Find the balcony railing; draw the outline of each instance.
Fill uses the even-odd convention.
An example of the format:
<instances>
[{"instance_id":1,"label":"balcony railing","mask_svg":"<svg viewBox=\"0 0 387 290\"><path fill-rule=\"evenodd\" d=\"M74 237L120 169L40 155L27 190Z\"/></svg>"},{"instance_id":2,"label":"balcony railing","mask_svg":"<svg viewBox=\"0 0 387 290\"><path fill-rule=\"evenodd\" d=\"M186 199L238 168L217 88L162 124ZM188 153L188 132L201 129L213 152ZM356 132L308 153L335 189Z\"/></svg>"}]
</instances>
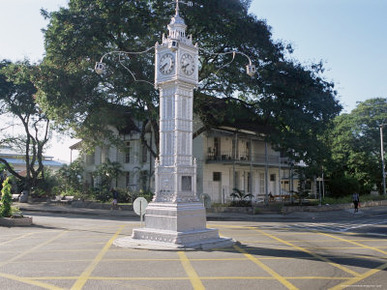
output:
<instances>
[{"instance_id":1,"label":"balcony railing","mask_svg":"<svg viewBox=\"0 0 387 290\"><path fill-rule=\"evenodd\" d=\"M239 163L243 163L250 164L248 163L259 164L264 164L266 161L265 154L249 154L245 152L240 152L237 154L230 152L221 152L217 154L212 152L207 154L206 162L211 163L232 163L236 162ZM270 153L267 157L267 162L270 164L285 164L287 160L277 155L270 155Z\"/></svg>"}]
</instances>

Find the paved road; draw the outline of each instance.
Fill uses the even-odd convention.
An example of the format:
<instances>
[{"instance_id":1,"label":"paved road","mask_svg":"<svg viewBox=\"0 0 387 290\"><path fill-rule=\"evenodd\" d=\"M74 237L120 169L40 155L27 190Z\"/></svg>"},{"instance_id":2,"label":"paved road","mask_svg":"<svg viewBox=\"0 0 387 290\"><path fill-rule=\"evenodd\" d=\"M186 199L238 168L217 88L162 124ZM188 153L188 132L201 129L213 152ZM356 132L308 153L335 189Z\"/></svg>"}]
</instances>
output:
<instances>
[{"instance_id":1,"label":"paved road","mask_svg":"<svg viewBox=\"0 0 387 290\"><path fill-rule=\"evenodd\" d=\"M276 220L263 217L254 221L209 221L207 226L218 228L221 235L236 239L239 243L232 248L207 251L153 251L116 248L112 244L115 239L131 234L132 228L140 226L138 222L120 217L110 217L32 213L35 225L31 227L7 228L0 228L0 289L203 289L341 289L347 287L351 289L387 289L387 238L381 234L386 234L386 215L384 209L370 211L364 210L356 215L345 211L328 214L314 213L289 215ZM376 229L382 233L371 234ZM354 224L364 225L355 229Z\"/></svg>"}]
</instances>

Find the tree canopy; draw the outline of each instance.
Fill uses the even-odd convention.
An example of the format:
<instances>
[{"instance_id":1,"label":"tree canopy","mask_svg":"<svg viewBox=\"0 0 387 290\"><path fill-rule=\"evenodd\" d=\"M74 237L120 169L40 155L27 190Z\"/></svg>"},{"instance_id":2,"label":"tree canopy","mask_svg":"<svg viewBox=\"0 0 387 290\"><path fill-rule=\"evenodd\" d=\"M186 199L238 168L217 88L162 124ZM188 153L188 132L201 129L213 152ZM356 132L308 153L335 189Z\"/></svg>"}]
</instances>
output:
<instances>
[{"instance_id":1,"label":"tree canopy","mask_svg":"<svg viewBox=\"0 0 387 290\"><path fill-rule=\"evenodd\" d=\"M15 171L5 158L0 158L0 162L4 164L7 170L14 176L23 182L27 190L36 185L39 178L44 178L43 153L50 136L50 121L35 101L35 94L37 90L32 81L37 69L36 65L31 65L28 61L13 63L4 60L0 64L0 114L5 122L7 117L16 119L15 125L21 127L21 132L17 135L11 135L6 133L6 127L1 128L0 144L8 146L25 154L26 169L25 176ZM7 123L3 122L3 126Z\"/></svg>"},{"instance_id":2,"label":"tree canopy","mask_svg":"<svg viewBox=\"0 0 387 290\"><path fill-rule=\"evenodd\" d=\"M329 171L332 178L351 179L356 181L357 190L369 193L375 184L382 193L382 174L381 153L380 126L386 124L387 116L387 98L373 98L360 103L350 114L343 114L335 118L335 127L330 131L329 140L333 162L327 165ZM383 141L385 145L387 138L385 133Z\"/></svg>"},{"instance_id":3,"label":"tree canopy","mask_svg":"<svg viewBox=\"0 0 387 290\"><path fill-rule=\"evenodd\" d=\"M321 63L305 66L291 58L292 48L272 39L270 28L265 22L248 13L250 1L228 0L197 0L193 7L181 7L180 13L188 26L188 32L200 46L199 87L195 92L195 110L207 126L203 108L208 97L236 99L257 115L254 121L271 128L271 133L266 137L281 150L285 151L294 158L308 162L321 158L322 150L318 138L341 109L332 83L325 80ZM94 134L94 139L88 138L91 148L107 136L112 137L106 127L109 118L105 118L102 108L108 103L128 106L137 118L149 120L157 133L158 107L158 94L152 85L135 80L145 80L152 83L154 74L154 58L153 51L139 55L120 55L120 62L117 55L106 55L105 60L109 69L105 75L99 76L93 71L95 63L106 53L113 51L143 51L160 41L162 34L174 13L172 5L166 5L164 0L100 0L96 1L80 0L69 0L69 7L51 13L41 12L50 21L45 33L46 55L41 65L40 77L35 81L39 89L38 102L63 129L72 128L80 139ZM237 55L233 63L222 69L232 58L232 54L218 54L233 51L239 51L249 56L257 67L257 76L250 78L244 71L247 61L245 57ZM135 79L120 63L121 62L134 73ZM222 113L214 116L221 122L224 117Z\"/></svg>"}]
</instances>

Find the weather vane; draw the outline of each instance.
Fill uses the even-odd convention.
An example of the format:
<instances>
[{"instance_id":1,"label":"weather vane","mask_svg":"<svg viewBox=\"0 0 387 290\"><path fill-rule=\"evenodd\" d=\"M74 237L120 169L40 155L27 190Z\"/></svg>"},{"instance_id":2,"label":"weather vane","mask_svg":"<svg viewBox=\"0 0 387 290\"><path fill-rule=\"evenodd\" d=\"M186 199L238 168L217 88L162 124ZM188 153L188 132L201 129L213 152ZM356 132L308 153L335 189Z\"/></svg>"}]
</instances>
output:
<instances>
[{"instance_id":1,"label":"weather vane","mask_svg":"<svg viewBox=\"0 0 387 290\"><path fill-rule=\"evenodd\" d=\"M166 4L168 5L175 4L176 6L175 5L176 9L175 7L176 15L180 14L179 13L179 3L184 4L185 4L190 7L194 6L193 5L193 2L191 1L183 1L175 0L174 2L170 2Z\"/></svg>"}]
</instances>

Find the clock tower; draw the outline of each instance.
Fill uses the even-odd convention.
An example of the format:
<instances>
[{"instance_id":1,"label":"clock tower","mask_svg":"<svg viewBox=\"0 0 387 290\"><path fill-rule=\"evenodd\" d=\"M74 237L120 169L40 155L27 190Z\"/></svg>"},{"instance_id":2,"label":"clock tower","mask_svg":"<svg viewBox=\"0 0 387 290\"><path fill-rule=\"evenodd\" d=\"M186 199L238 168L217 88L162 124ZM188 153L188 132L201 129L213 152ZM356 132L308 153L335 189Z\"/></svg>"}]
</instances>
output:
<instances>
[{"instance_id":1,"label":"clock tower","mask_svg":"<svg viewBox=\"0 0 387 290\"><path fill-rule=\"evenodd\" d=\"M176 12L168 26L168 36L163 35L161 44L156 43L155 50L155 86L160 92L159 141L160 154L155 166L155 194L152 202L148 205L145 215L145 227L133 230L131 241L144 247L153 246L169 248L205 248L229 246L233 243L231 239L219 237L218 230L206 228L206 213L203 204L199 201L196 190L196 162L193 157L192 150L193 122L193 91L198 85L198 46L192 43L192 36L186 36L186 24L179 14L179 1L176 0Z\"/></svg>"}]
</instances>

